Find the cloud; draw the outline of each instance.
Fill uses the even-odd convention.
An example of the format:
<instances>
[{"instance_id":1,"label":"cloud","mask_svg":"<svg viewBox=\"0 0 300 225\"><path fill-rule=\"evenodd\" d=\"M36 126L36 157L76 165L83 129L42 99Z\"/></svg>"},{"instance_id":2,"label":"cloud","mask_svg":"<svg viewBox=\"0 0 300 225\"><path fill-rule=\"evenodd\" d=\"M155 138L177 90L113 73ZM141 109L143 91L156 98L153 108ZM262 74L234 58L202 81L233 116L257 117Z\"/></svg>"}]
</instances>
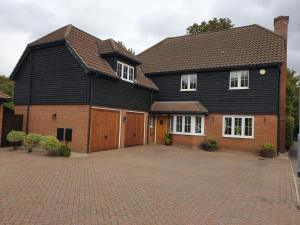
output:
<instances>
[{"instance_id":1,"label":"cloud","mask_svg":"<svg viewBox=\"0 0 300 225\"><path fill-rule=\"evenodd\" d=\"M154 0L150 1L132 0L120 1L122 0L88 0L84 1L74 0L54 0L50 1L30 0L0 0L0 72L9 75L24 49L28 43L60 27L70 23L102 39L111 38L118 40L122 40L128 47L132 47L137 52L142 51L166 37L182 35L186 33L186 27L196 22L200 22L215 17L230 17L236 26L241 26L256 23L273 30L273 18L279 15L290 15L288 66L300 72L300 21L300 14L297 13L300 6L300 2L296 0L288 0L284 1L280 0L257 0L247 1L231 0L226 1L216 0L204 1L192 0Z\"/></svg>"}]
</instances>

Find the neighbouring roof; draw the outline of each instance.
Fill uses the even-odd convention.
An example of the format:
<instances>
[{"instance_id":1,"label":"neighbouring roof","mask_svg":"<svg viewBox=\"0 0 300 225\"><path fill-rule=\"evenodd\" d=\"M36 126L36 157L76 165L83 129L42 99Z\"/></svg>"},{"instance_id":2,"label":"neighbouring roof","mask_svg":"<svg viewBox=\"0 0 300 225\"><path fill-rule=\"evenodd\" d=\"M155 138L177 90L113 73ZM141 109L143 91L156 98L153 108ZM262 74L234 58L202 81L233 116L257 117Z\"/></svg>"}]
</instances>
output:
<instances>
[{"instance_id":1,"label":"neighbouring roof","mask_svg":"<svg viewBox=\"0 0 300 225\"><path fill-rule=\"evenodd\" d=\"M121 49L116 42L110 39L105 41L103 41L79 29L72 25L67 25L53 32L48 34L41 38L29 44L29 48L30 47L53 42L58 41L65 40L86 66L87 68L92 70L117 79L120 79L112 68L105 59L102 58L99 54L99 50L105 52L113 51L118 53L126 57L132 57L129 59L134 59L138 61L137 57L132 55L123 48ZM156 90L158 90L157 86L149 79L145 76L137 64L137 71L140 71L137 75L137 85ZM112 42L113 46L109 47Z\"/></svg>"},{"instance_id":2,"label":"neighbouring roof","mask_svg":"<svg viewBox=\"0 0 300 225\"><path fill-rule=\"evenodd\" d=\"M284 61L284 41L282 37L269 30L258 25L249 25L251 26L239 27L221 31L209 32L196 35L188 35L177 37L167 38L146 50L138 55L139 58L142 62L142 69L145 74L180 71L193 70L200 70L242 66L279 63Z\"/></svg>"},{"instance_id":3,"label":"neighbouring roof","mask_svg":"<svg viewBox=\"0 0 300 225\"><path fill-rule=\"evenodd\" d=\"M130 59L138 63L140 63L139 59L128 51L122 46L118 43L112 39L108 39L103 41L98 41L97 44L98 45L97 48L98 54L101 55L106 56L104 55L118 54Z\"/></svg>"},{"instance_id":4,"label":"neighbouring roof","mask_svg":"<svg viewBox=\"0 0 300 225\"><path fill-rule=\"evenodd\" d=\"M208 110L198 101L157 101L153 103L151 107L151 111L157 113L200 113L204 114L208 113Z\"/></svg>"},{"instance_id":5,"label":"neighbouring roof","mask_svg":"<svg viewBox=\"0 0 300 225\"><path fill-rule=\"evenodd\" d=\"M5 100L9 101L11 98L11 97L7 95L2 92L0 92L0 98L1 100Z\"/></svg>"}]
</instances>

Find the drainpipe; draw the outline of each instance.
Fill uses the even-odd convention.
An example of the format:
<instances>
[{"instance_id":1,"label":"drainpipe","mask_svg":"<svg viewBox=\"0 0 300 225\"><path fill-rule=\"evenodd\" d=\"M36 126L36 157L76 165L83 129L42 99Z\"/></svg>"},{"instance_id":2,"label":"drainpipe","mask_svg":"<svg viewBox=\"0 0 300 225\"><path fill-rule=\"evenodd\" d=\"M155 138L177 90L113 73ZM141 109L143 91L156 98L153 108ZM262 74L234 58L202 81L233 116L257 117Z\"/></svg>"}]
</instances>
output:
<instances>
[{"instance_id":1,"label":"drainpipe","mask_svg":"<svg viewBox=\"0 0 300 225\"><path fill-rule=\"evenodd\" d=\"M89 97L88 101L89 105L89 114L88 123L87 144L87 153L90 153L90 137L91 121L91 117L92 101L93 94L92 89L92 76L91 74L87 74L88 77L89 75L89 93L88 91Z\"/></svg>"}]
</instances>

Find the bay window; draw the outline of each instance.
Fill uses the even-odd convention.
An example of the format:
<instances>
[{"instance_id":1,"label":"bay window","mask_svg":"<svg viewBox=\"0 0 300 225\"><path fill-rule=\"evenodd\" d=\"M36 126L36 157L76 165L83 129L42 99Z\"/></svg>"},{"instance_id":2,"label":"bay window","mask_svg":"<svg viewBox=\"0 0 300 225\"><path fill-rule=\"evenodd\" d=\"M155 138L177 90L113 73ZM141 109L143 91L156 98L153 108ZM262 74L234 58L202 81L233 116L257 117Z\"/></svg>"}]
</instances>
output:
<instances>
[{"instance_id":1,"label":"bay window","mask_svg":"<svg viewBox=\"0 0 300 225\"><path fill-rule=\"evenodd\" d=\"M169 117L169 132L176 134L193 135L204 135L204 116L200 115L174 115Z\"/></svg>"},{"instance_id":2,"label":"bay window","mask_svg":"<svg viewBox=\"0 0 300 225\"><path fill-rule=\"evenodd\" d=\"M228 137L247 138L253 138L254 136L254 117L252 116L223 116L223 137Z\"/></svg>"}]
</instances>

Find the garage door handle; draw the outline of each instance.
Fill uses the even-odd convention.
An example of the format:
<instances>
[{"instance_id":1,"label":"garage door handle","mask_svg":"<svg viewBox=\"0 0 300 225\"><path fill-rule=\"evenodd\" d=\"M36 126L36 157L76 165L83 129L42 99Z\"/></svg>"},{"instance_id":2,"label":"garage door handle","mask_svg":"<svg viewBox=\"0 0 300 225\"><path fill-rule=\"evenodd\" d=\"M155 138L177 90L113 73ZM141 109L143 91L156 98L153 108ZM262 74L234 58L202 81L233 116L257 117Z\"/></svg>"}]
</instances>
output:
<instances>
[{"instance_id":1,"label":"garage door handle","mask_svg":"<svg viewBox=\"0 0 300 225\"><path fill-rule=\"evenodd\" d=\"M136 136L135 132L134 135L135 136Z\"/></svg>"},{"instance_id":2,"label":"garage door handle","mask_svg":"<svg viewBox=\"0 0 300 225\"><path fill-rule=\"evenodd\" d=\"M107 136L105 136L105 139L107 139Z\"/></svg>"}]
</instances>

